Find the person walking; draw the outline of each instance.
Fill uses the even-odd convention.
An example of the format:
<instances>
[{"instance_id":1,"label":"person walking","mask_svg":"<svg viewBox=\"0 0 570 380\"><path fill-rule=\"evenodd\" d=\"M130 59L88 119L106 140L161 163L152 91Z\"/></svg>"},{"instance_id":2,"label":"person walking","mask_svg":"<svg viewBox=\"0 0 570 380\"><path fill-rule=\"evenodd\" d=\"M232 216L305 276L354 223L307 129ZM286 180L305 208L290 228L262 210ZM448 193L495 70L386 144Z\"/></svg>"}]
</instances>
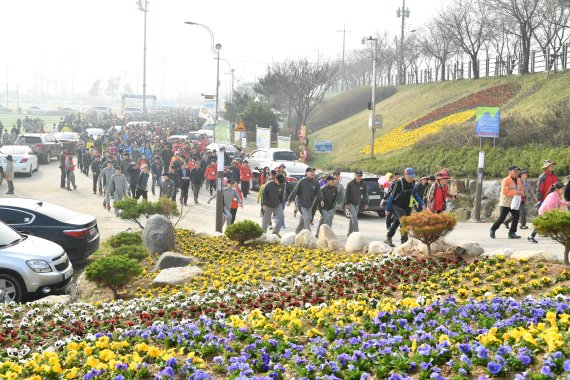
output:
<instances>
[{"instance_id":1,"label":"person walking","mask_svg":"<svg viewBox=\"0 0 570 380\"><path fill-rule=\"evenodd\" d=\"M368 205L369 201L366 183L362 181L363 173L362 171L357 171L353 180L350 181L347 185L345 193L344 208L349 210L350 214L350 221L347 236L354 232L359 232L358 217L359 211L368 209Z\"/></svg>"},{"instance_id":2,"label":"person walking","mask_svg":"<svg viewBox=\"0 0 570 380\"><path fill-rule=\"evenodd\" d=\"M155 156L151 164L151 171L152 177L151 190L153 195L156 195L155 190L155 186L158 185L160 191L162 181L163 167L163 165L160 157L159 156Z\"/></svg>"},{"instance_id":3,"label":"person walking","mask_svg":"<svg viewBox=\"0 0 570 380\"><path fill-rule=\"evenodd\" d=\"M68 191L72 191L71 187L72 185L75 191L77 187L75 183L75 175L74 173L75 169L75 165L73 161L73 157L71 154L67 154L65 159L65 163L66 179L66 187Z\"/></svg>"},{"instance_id":4,"label":"person walking","mask_svg":"<svg viewBox=\"0 0 570 380\"><path fill-rule=\"evenodd\" d=\"M514 196L522 197L524 194L522 183L518 177L519 168L514 165L508 168L508 176L502 181L499 205L500 205L500 215L493 225L490 230L490 237L495 239L496 232L504 222L509 213L512 215L512 222L509 230L508 239L520 239L520 235L516 235L519 217L519 210L511 208Z\"/></svg>"},{"instance_id":5,"label":"person walking","mask_svg":"<svg viewBox=\"0 0 570 380\"><path fill-rule=\"evenodd\" d=\"M565 200L570 202L570 178L568 182L566 185L564 195ZM570 211L570 206L568 208Z\"/></svg>"},{"instance_id":6,"label":"person walking","mask_svg":"<svg viewBox=\"0 0 570 380\"><path fill-rule=\"evenodd\" d=\"M564 192L564 183L559 182L553 185L552 184L549 194L545 198L540 207L538 213L541 217L545 213L552 210L561 209L570 205L570 202L562 200ZM535 243L539 243L535 238L537 234L536 228L527 239L530 242Z\"/></svg>"},{"instance_id":7,"label":"person walking","mask_svg":"<svg viewBox=\"0 0 570 380\"><path fill-rule=\"evenodd\" d=\"M248 160L244 160L242 165L239 166L240 172L241 190L244 197L246 199L249 194L250 186L251 181L253 177L253 174L250 166Z\"/></svg>"},{"instance_id":8,"label":"person walking","mask_svg":"<svg viewBox=\"0 0 570 380\"><path fill-rule=\"evenodd\" d=\"M424 175L420 177L420 182L416 184L416 191L418 194L422 199L427 206L428 202L426 202L426 195L429 191L430 190L430 186L428 184L429 177ZM422 211L423 210L419 209L418 212Z\"/></svg>"},{"instance_id":9,"label":"person walking","mask_svg":"<svg viewBox=\"0 0 570 380\"><path fill-rule=\"evenodd\" d=\"M122 200L127 194L129 187L129 183L126 176L122 173L120 165L115 168L115 174L111 177L110 182L110 188L109 186L110 191L113 195L113 205L115 205L115 202ZM119 216L121 210L115 207L115 215Z\"/></svg>"},{"instance_id":10,"label":"person walking","mask_svg":"<svg viewBox=\"0 0 570 380\"><path fill-rule=\"evenodd\" d=\"M188 168L186 163L183 162L180 169L178 169L178 176L180 179L180 187L181 191L180 198L180 203L187 206L188 194L190 186L190 180L191 172Z\"/></svg>"},{"instance_id":11,"label":"person walking","mask_svg":"<svg viewBox=\"0 0 570 380\"><path fill-rule=\"evenodd\" d=\"M553 170L557 163L550 160L545 160L543 163L543 173L539 177L538 181L536 195L537 193L539 203L544 200L549 193L551 187L559 181L557 174Z\"/></svg>"},{"instance_id":12,"label":"person walking","mask_svg":"<svg viewBox=\"0 0 570 380\"><path fill-rule=\"evenodd\" d=\"M145 163L141 168L141 172L138 178L136 185L135 199L138 200L141 196L144 201L148 200L148 184L150 175L148 167Z\"/></svg>"},{"instance_id":13,"label":"person walking","mask_svg":"<svg viewBox=\"0 0 570 380\"><path fill-rule=\"evenodd\" d=\"M110 189L111 178L115 173L113 166L113 161L106 161L106 166L100 173L98 182L99 184L99 189L104 189L104 196L103 207L110 211L110 198L111 194Z\"/></svg>"},{"instance_id":14,"label":"person walking","mask_svg":"<svg viewBox=\"0 0 570 380\"><path fill-rule=\"evenodd\" d=\"M162 174L162 179L160 187L160 196L163 197L168 197L166 198L171 199L175 198L175 194L176 188L175 182L171 179L171 173L166 172Z\"/></svg>"},{"instance_id":15,"label":"person walking","mask_svg":"<svg viewBox=\"0 0 570 380\"><path fill-rule=\"evenodd\" d=\"M66 182L67 176L65 168L65 159L68 153L66 148L64 148L60 154L58 158L59 162L59 166L61 174L60 181L60 188L63 188L62 189L66 187Z\"/></svg>"},{"instance_id":16,"label":"person walking","mask_svg":"<svg viewBox=\"0 0 570 380\"><path fill-rule=\"evenodd\" d=\"M262 224L262 228L264 232L267 232L268 227L271 223L271 218L274 213L278 219L273 229L273 234L279 236L279 232L283 225L284 219L284 214L282 206L282 202L286 198L285 177L280 174L275 176L274 180L263 185L261 200L261 206L263 211ZM267 178L272 177L269 174Z\"/></svg>"},{"instance_id":17,"label":"person walking","mask_svg":"<svg viewBox=\"0 0 570 380\"><path fill-rule=\"evenodd\" d=\"M387 180L384 185L384 198L381 202L381 206L386 207L387 202L393 189L394 184L396 180L395 175L391 173L387 173L385 177ZM389 232L394 219L394 214L386 213L385 221L386 223L386 228Z\"/></svg>"},{"instance_id":18,"label":"person walking","mask_svg":"<svg viewBox=\"0 0 570 380\"><path fill-rule=\"evenodd\" d=\"M321 214L317 229L316 236L318 238L320 231L321 226L325 224L332 228L332 224L333 220L336 210L337 204L339 200L339 190L335 183L335 176L327 176L325 185L321 187L321 190L323 198L323 203L322 207L318 207ZM316 199L315 203L319 202Z\"/></svg>"},{"instance_id":19,"label":"person walking","mask_svg":"<svg viewBox=\"0 0 570 380\"><path fill-rule=\"evenodd\" d=\"M217 171L217 162L215 158L211 160L211 163L206 167L205 171L205 175L207 182L207 187L211 197L211 194L212 196L214 191L216 186L215 186Z\"/></svg>"},{"instance_id":20,"label":"person walking","mask_svg":"<svg viewBox=\"0 0 570 380\"><path fill-rule=\"evenodd\" d=\"M13 185L14 177L14 172L13 159L12 155L7 155L6 158L7 165L4 174L5 178L7 182L8 190L5 194L10 195L14 194L14 183Z\"/></svg>"},{"instance_id":21,"label":"person walking","mask_svg":"<svg viewBox=\"0 0 570 380\"><path fill-rule=\"evenodd\" d=\"M455 197L449 191L448 181L450 178L447 171L442 171L436 175L436 180L428 190L427 201L426 205L429 210L435 213L441 213L445 211L447 206L446 204L447 200ZM420 192L417 194L421 196Z\"/></svg>"},{"instance_id":22,"label":"person walking","mask_svg":"<svg viewBox=\"0 0 570 380\"><path fill-rule=\"evenodd\" d=\"M299 181L294 189L289 196L287 206L288 206L297 199L297 204L299 208L301 215L299 219L299 223L296 229L297 235L301 230L306 229L311 230L310 225L312 217L312 206L317 199L321 207L325 204L322 199L322 194L318 185L318 183L315 179L315 168L308 167L306 170L306 176Z\"/></svg>"},{"instance_id":23,"label":"person walking","mask_svg":"<svg viewBox=\"0 0 570 380\"><path fill-rule=\"evenodd\" d=\"M520 212L520 229L528 229L527 222L527 210L526 206L527 202L533 201L538 204L538 198L535 193L529 181L528 182L529 171L526 169L522 169L520 172L519 177L522 183L523 190L525 194L522 196L519 210ZM509 225L512 221L512 215L509 215L505 221L504 224L507 229L510 229Z\"/></svg>"},{"instance_id":24,"label":"person walking","mask_svg":"<svg viewBox=\"0 0 570 380\"><path fill-rule=\"evenodd\" d=\"M233 198L230 208L230 212L232 216L232 219L234 223L237 219L237 213L240 202L243 204L243 198L244 200L243 194L239 186L235 186L235 190L236 190L238 194L238 198Z\"/></svg>"},{"instance_id":25,"label":"person walking","mask_svg":"<svg viewBox=\"0 0 570 380\"><path fill-rule=\"evenodd\" d=\"M424 207L424 202L418 194L417 195L414 178L417 177L413 168L406 168L403 174L403 178L398 179L394 184L386 205L386 215L388 216L392 214L394 215L393 221L387 234L387 238L384 242L391 247L394 247L393 238L400 224L400 219L405 216L410 216L412 209L411 204L413 199L422 207ZM408 234L401 231L401 245L408 241Z\"/></svg>"},{"instance_id":26,"label":"person walking","mask_svg":"<svg viewBox=\"0 0 570 380\"><path fill-rule=\"evenodd\" d=\"M193 193L194 203L196 204L200 203L198 202L199 192L201 187L204 179L204 172L201 167L201 163L197 160L194 167L190 172L190 179Z\"/></svg>"},{"instance_id":27,"label":"person walking","mask_svg":"<svg viewBox=\"0 0 570 380\"><path fill-rule=\"evenodd\" d=\"M235 180L230 178L227 182L227 186L223 190L223 214L226 219L226 227L234 223L231 211L231 204L234 199L240 199L240 207L243 208L243 203L236 189L235 188L236 184ZM211 201L216 198L217 194L213 194L209 199L207 203L210 204Z\"/></svg>"},{"instance_id":28,"label":"person walking","mask_svg":"<svg viewBox=\"0 0 570 380\"><path fill-rule=\"evenodd\" d=\"M130 186L128 193L129 197L135 198L136 196L136 191L137 187L138 179L140 175L141 171L138 167L138 165L136 161L132 161L127 169L128 179Z\"/></svg>"}]
</instances>

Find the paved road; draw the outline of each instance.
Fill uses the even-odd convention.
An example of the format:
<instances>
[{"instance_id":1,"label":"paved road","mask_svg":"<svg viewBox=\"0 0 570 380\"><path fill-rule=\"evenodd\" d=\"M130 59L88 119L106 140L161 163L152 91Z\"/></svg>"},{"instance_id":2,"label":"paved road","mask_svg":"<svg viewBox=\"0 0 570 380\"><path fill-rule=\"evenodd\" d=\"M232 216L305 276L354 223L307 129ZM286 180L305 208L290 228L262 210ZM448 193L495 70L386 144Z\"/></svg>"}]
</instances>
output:
<instances>
[{"instance_id":1,"label":"paved road","mask_svg":"<svg viewBox=\"0 0 570 380\"><path fill-rule=\"evenodd\" d=\"M96 216L102 237L105 238L128 228L138 228L134 223L115 217L113 212L106 211L102 206L103 197L92 193L92 179L76 171L77 191L69 191L59 188L59 171L57 162L53 161L48 165L41 165L39 171L34 173L32 178L16 176L15 183L15 197L34 198L55 203L82 212ZM510 248L516 250L530 249L535 250L548 250L561 258L563 254L563 247L557 243L539 236L540 244L534 244L527 242L526 237L530 234L530 230L518 231L524 238L516 241L507 239L507 231L503 228L497 231L497 240L490 239L488 233L490 223L460 223L450 235L451 239L458 242L464 240L476 241L488 252L504 248ZM203 189L200 196L198 205L192 205L188 213L177 226L199 230L214 230L215 222L215 201L210 205L206 204L209 194ZM387 234L384 219L380 219L376 214L368 213L360 216L360 230L368 240L383 240ZM260 209L256 202L257 193L252 193L252 197L245 200L244 209L238 209L237 220L250 219L261 223ZM333 228L342 241L346 241L346 233L348 229L348 221L341 213L337 213L334 221ZM286 228L281 234L293 232L298 222L298 218L293 218L293 207L289 207L286 211ZM6 186L5 181L0 189L0 196L5 196ZM394 241L399 243L399 234Z\"/></svg>"}]
</instances>

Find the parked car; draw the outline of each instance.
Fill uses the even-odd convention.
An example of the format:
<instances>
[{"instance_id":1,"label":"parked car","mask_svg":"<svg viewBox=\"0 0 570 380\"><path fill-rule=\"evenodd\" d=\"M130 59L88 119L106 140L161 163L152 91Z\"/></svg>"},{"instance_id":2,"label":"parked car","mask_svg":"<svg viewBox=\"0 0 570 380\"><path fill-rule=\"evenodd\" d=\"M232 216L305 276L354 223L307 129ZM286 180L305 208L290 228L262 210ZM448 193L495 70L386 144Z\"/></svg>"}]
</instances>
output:
<instances>
[{"instance_id":1,"label":"parked car","mask_svg":"<svg viewBox=\"0 0 570 380\"><path fill-rule=\"evenodd\" d=\"M89 136L96 140L105 134L105 132L103 129L99 128L89 128L85 129L85 131L88 135Z\"/></svg>"},{"instance_id":2,"label":"parked car","mask_svg":"<svg viewBox=\"0 0 570 380\"><path fill-rule=\"evenodd\" d=\"M204 151L210 142L210 140L207 134L202 132L196 131L192 132L188 132L188 137L187 139L191 142L192 146L196 148L200 153Z\"/></svg>"},{"instance_id":3,"label":"parked car","mask_svg":"<svg viewBox=\"0 0 570 380\"><path fill-rule=\"evenodd\" d=\"M275 169L283 163L288 177L292 177L299 180L305 176L307 165L299 161L296 153L289 149L277 148L261 148L252 152L248 157L249 162L251 167L255 169L253 181L253 189L259 189L259 175L262 169L267 166L271 169Z\"/></svg>"},{"instance_id":4,"label":"parked car","mask_svg":"<svg viewBox=\"0 0 570 380\"><path fill-rule=\"evenodd\" d=\"M234 158L237 153L237 146L231 144L215 143L211 143L206 147L206 151L212 152L213 151L219 152L221 148L224 148L227 154L228 160L230 162L225 162L224 165L226 166L230 165L231 162Z\"/></svg>"},{"instance_id":5,"label":"parked car","mask_svg":"<svg viewBox=\"0 0 570 380\"><path fill-rule=\"evenodd\" d=\"M45 133L28 133L23 135L22 135L16 140L15 145L26 145L30 147L38 157L39 163L49 164L53 156L57 158L63 149L63 144L58 141L53 135Z\"/></svg>"},{"instance_id":6,"label":"parked car","mask_svg":"<svg viewBox=\"0 0 570 380\"><path fill-rule=\"evenodd\" d=\"M0 220L7 224L21 233L37 236L62 246L72 261L79 261L88 257L100 247L100 236L96 218L85 214L79 213L52 203L32 199L14 198L0 198Z\"/></svg>"},{"instance_id":7,"label":"parked car","mask_svg":"<svg viewBox=\"0 0 570 380\"><path fill-rule=\"evenodd\" d=\"M9 113L13 110L2 105L0 105L0 113Z\"/></svg>"},{"instance_id":8,"label":"parked car","mask_svg":"<svg viewBox=\"0 0 570 380\"><path fill-rule=\"evenodd\" d=\"M64 149L65 148L71 152L75 152L76 149L79 144L80 140L80 136L78 133L72 132L59 132L54 134L54 136L58 141L62 143Z\"/></svg>"},{"instance_id":9,"label":"parked car","mask_svg":"<svg viewBox=\"0 0 570 380\"><path fill-rule=\"evenodd\" d=\"M32 150L30 147L22 145L5 145L0 148L0 164L4 169L7 165L6 156L12 154L14 170L14 173L23 173L30 177L32 176L33 171L37 171L39 168L38 157Z\"/></svg>"},{"instance_id":10,"label":"parked car","mask_svg":"<svg viewBox=\"0 0 570 380\"><path fill-rule=\"evenodd\" d=\"M0 302L4 303L17 302L24 302L31 294L47 295L66 288L70 285L73 277L73 267L63 248L56 244L38 237L25 235L18 232L0 221Z\"/></svg>"},{"instance_id":11,"label":"parked car","mask_svg":"<svg viewBox=\"0 0 570 380\"><path fill-rule=\"evenodd\" d=\"M30 106L27 111L27 114L30 115L45 115L49 113L49 111L41 107L37 106Z\"/></svg>"},{"instance_id":12,"label":"parked car","mask_svg":"<svg viewBox=\"0 0 570 380\"><path fill-rule=\"evenodd\" d=\"M382 201L384 198L384 189L378 184L379 177L372 174L364 173L363 180L367 186L369 201L369 206L367 210L360 210L360 212L368 211L377 213L379 217L385 217L385 206L381 206ZM340 182L346 189L347 184L354 179L354 173L348 173L342 172ZM350 214L349 210L344 209L344 205L342 203L335 209L344 213L347 218L350 218Z\"/></svg>"}]
</instances>

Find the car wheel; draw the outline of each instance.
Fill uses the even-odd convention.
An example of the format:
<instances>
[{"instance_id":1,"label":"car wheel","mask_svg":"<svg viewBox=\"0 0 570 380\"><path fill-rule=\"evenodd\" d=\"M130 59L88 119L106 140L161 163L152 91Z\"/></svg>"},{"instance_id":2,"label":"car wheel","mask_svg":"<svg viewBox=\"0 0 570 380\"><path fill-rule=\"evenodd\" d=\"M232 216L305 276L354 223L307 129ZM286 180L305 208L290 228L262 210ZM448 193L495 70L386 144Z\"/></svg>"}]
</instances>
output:
<instances>
[{"instance_id":1,"label":"car wheel","mask_svg":"<svg viewBox=\"0 0 570 380\"><path fill-rule=\"evenodd\" d=\"M386 215L385 211L383 210L379 211L377 211L378 215L380 218L384 218Z\"/></svg>"},{"instance_id":2,"label":"car wheel","mask_svg":"<svg viewBox=\"0 0 570 380\"><path fill-rule=\"evenodd\" d=\"M30 164L29 172L27 174L28 177L32 177L32 165Z\"/></svg>"},{"instance_id":3,"label":"car wheel","mask_svg":"<svg viewBox=\"0 0 570 380\"><path fill-rule=\"evenodd\" d=\"M21 302L25 302L26 294L24 288L19 279L18 279L12 275L4 273L0 273L0 303Z\"/></svg>"},{"instance_id":4,"label":"car wheel","mask_svg":"<svg viewBox=\"0 0 570 380\"><path fill-rule=\"evenodd\" d=\"M345 217L349 219L351 218L351 214L348 208L346 208L345 210L344 208L344 213Z\"/></svg>"}]
</instances>

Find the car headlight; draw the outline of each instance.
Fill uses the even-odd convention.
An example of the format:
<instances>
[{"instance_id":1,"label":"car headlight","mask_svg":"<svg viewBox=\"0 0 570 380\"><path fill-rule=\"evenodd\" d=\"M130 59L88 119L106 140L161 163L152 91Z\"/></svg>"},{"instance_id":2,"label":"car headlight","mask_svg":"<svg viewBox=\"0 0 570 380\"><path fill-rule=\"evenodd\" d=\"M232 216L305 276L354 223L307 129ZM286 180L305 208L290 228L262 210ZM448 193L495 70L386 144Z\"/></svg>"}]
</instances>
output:
<instances>
[{"instance_id":1,"label":"car headlight","mask_svg":"<svg viewBox=\"0 0 570 380\"><path fill-rule=\"evenodd\" d=\"M43 260L35 259L33 260L29 260L28 259L27 264L34 272L39 273L45 273L52 272L52 269L48 263L49 262L47 262Z\"/></svg>"}]
</instances>

